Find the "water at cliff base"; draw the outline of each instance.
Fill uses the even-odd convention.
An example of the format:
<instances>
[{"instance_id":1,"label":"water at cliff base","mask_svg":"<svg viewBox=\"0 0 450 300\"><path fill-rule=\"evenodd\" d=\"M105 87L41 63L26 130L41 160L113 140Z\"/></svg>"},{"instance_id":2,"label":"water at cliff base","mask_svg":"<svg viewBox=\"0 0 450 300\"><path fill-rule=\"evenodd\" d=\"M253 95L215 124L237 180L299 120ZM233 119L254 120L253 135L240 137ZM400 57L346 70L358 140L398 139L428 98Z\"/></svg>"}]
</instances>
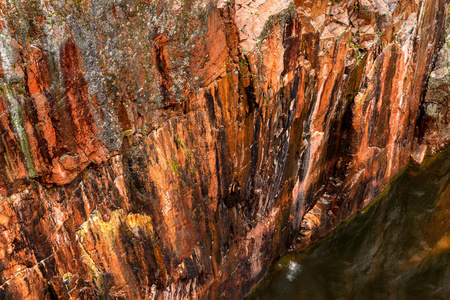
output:
<instances>
[{"instance_id":1,"label":"water at cliff base","mask_svg":"<svg viewBox=\"0 0 450 300\"><path fill-rule=\"evenodd\" d=\"M285 256L275 263L265 278L247 299L319 300L326 299L402 299L406 300L421 299L450 299L450 150L439 153L434 159L427 160L422 167L410 166L392 182L390 189L372 206L353 220L343 225L327 238L304 252L298 254Z\"/></svg>"}]
</instances>

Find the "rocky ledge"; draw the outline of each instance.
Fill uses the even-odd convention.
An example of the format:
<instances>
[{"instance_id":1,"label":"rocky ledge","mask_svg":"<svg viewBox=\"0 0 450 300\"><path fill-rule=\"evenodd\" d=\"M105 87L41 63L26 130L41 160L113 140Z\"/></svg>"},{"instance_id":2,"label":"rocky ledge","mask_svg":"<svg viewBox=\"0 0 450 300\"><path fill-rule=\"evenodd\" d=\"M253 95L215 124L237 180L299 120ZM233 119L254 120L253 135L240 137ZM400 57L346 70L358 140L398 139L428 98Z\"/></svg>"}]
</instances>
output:
<instances>
[{"instance_id":1,"label":"rocky ledge","mask_svg":"<svg viewBox=\"0 0 450 300\"><path fill-rule=\"evenodd\" d=\"M298 250L312 243L372 201L385 188L390 179L411 161L416 163L450 144L449 85L450 30L448 0L351 0L345 1L305 0L157 0L0 0L0 299L240 299L262 278L270 263L289 249Z\"/></svg>"}]
</instances>

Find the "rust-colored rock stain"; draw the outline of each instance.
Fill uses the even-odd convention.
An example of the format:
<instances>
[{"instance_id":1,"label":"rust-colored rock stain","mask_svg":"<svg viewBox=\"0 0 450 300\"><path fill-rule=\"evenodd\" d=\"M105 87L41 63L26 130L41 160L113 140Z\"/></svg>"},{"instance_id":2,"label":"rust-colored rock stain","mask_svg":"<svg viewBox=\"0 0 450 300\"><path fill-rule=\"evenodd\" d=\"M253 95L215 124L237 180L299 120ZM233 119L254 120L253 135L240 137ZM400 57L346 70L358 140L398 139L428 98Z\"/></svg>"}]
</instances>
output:
<instances>
[{"instance_id":1,"label":"rust-colored rock stain","mask_svg":"<svg viewBox=\"0 0 450 300\"><path fill-rule=\"evenodd\" d=\"M425 156L449 146L448 27L448 0L253 1L165 1L88 1L18 1L2 0L0 8L0 299L240 299L261 279L272 261L288 250L300 250L325 235L357 211L369 204L410 160L420 165ZM436 251L447 249L448 240L435 242Z\"/></svg>"}]
</instances>

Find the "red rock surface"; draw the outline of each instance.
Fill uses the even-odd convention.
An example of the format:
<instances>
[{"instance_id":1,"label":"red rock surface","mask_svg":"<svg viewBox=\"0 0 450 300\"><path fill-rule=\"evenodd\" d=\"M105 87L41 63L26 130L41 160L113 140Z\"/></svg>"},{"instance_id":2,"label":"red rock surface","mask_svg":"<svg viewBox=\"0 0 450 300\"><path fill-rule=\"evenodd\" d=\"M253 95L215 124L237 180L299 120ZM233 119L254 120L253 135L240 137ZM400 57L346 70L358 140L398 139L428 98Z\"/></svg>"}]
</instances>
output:
<instances>
[{"instance_id":1,"label":"red rock surface","mask_svg":"<svg viewBox=\"0 0 450 300\"><path fill-rule=\"evenodd\" d=\"M261 279L271 262L290 248L299 250L323 236L374 199L411 159L419 164L425 156L449 145L448 30L448 0L259 1L163 1L132 0L23 1L1 0L0 7L1 94L0 101L0 299L22 299L236 299L242 297Z\"/></svg>"}]
</instances>

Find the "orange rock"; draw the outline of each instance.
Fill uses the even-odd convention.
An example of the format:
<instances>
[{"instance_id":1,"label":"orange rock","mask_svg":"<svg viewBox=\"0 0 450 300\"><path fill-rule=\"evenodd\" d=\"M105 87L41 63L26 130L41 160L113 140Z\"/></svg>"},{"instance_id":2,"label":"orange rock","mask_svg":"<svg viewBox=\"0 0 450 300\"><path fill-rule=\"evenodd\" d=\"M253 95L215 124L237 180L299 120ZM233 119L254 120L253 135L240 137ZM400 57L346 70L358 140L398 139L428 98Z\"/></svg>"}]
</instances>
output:
<instances>
[{"instance_id":1,"label":"orange rock","mask_svg":"<svg viewBox=\"0 0 450 300\"><path fill-rule=\"evenodd\" d=\"M94 5L88 1L61 3L57 0L34 7L32 2L18 2L16 8L0 2L2 14L0 101L0 296L34 299L72 299L131 298L136 299L209 298L240 299L261 279L270 262L290 248L301 249L326 234L351 215L370 203L411 159L420 164L424 157L448 145L447 46L438 47L445 30L446 1L333 1L246 1L123 1L113 6L101 1Z\"/></svg>"}]
</instances>

